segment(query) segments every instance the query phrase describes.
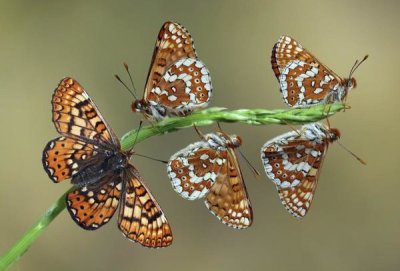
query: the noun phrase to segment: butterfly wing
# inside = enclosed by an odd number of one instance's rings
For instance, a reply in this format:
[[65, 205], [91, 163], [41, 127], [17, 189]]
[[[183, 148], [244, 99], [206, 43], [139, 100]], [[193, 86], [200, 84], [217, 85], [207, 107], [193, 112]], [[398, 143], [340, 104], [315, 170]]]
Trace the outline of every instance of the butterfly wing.
[[83, 186], [67, 194], [67, 208], [73, 220], [81, 227], [87, 230], [96, 230], [108, 222], [114, 214], [118, 206], [120, 198], [122, 185], [121, 180], [119, 176], [105, 176], [99, 183], [94, 186]]
[[206, 107], [210, 101], [212, 90], [211, 78], [208, 70], [201, 61], [193, 58], [183, 58], [173, 64], [165, 73], [154, 88], [147, 92], [146, 100], [153, 106], [160, 105], [166, 107], [169, 113], [175, 115], [184, 115], [197, 109]]
[[64, 136], [75, 137], [83, 141], [92, 143], [113, 149], [118, 148], [119, 150], [119, 141], [118, 139], [101, 115], [94, 103], [80, 84], [72, 78], [67, 77], [62, 79], [55, 91], [52, 100], [53, 121], [58, 132]]
[[208, 142], [204, 141], [200, 141], [190, 145], [173, 155], [170, 159], [167, 168], [169, 177], [174, 190], [184, 198], [190, 200], [198, 199], [204, 197], [215, 182], [217, 177], [224, 165], [226, 165], [226, 152], [217, 151], [209, 146]]
[[280, 83], [280, 89], [285, 102], [290, 106], [296, 107], [317, 104], [330, 100], [342, 99], [342, 97], [330, 97], [330, 95], [334, 95], [338, 93], [342, 83], [341, 79], [333, 75], [322, 66], [314, 66], [303, 61], [295, 60], [288, 63], [279, 77]]
[[228, 161], [223, 168], [217, 178], [215, 183], [211, 186], [210, 191], [207, 195], [205, 203], [210, 212], [225, 224], [231, 227], [241, 229], [249, 227], [252, 223], [253, 217], [251, 205], [237, 158], [233, 149], [228, 148]]
[[301, 218], [305, 216], [311, 205], [317, 184], [319, 173], [328, 145], [323, 141], [319, 142], [306, 139], [303, 135], [299, 135], [300, 131], [292, 131], [277, 137], [267, 142], [261, 149], [261, 156], [267, 176], [275, 183], [277, 189], [283, 205], [295, 218]]
[[73, 138], [65, 137], [58, 137], [48, 142], [43, 152], [42, 161], [44, 169], [50, 178], [55, 182], [60, 182], [72, 177], [87, 163], [92, 157], [97, 155], [97, 146]]
[[196, 59], [197, 57], [190, 33], [180, 24], [173, 22], [165, 22], [158, 35], [151, 62], [146, 82], [144, 98], [146, 100], [151, 90], [157, 86], [161, 79], [161, 78], [174, 62], [183, 58], [192, 58]]
[[173, 239], [171, 229], [163, 212], [153, 196], [146, 186], [144, 184], [137, 170], [132, 165], [128, 165], [123, 177], [124, 187], [121, 206], [118, 221], [118, 225], [124, 236], [133, 241], [138, 242], [144, 246], [153, 248], [169, 246], [172, 242]]

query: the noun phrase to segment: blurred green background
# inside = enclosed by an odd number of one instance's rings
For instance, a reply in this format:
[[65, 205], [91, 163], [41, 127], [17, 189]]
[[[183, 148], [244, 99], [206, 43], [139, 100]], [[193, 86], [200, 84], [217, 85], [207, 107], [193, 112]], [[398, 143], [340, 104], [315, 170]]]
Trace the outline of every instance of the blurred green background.
[[[259, 149], [265, 141], [290, 129], [283, 126], [248, 126], [236, 124], [223, 124], [227, 132], [240, 134], [245, 142], [241, 149], [263, 174], [258, 181], [241, 159], [242, 166], [255, 217], [253, 226], [245, 231], [234, 230], [223, 225], [210, 215], [202, 202], [189, 202], [179, 197], [171, 188], [164, 165], [144, 158], [134, 157], [132, 161], [136, 165], [167, 215], [172, 227], [175, 239], [170, 249], [150, 250], [125, 240], [117, 229], [115, 219], [102, 229], [89, 233], [76, 226], [64, 210], [16, 265], [9, 270], [300, 270], [400, 270], [400, 229], [398, 156], [399, 152], [399, 121], [400, 5], [398, 1], [110, 1], [17, 1], [0, 1], [0, 121], [1, 125], [0, 156], [0, 255], [10, 248], [62, 193], [70, 187], [69, 183], [53, 184], [42, 169], [41, 155], [44, 145], [57, 134], [51, 121], [50, 98], [61, 77], [71, 76], [77, 79], [87, 90], [113, 128], [119, 136], [136, 127], [141, 116], [130, 112], [131, 97], [112, 76], [117, 73], [127, 78], [122, 65], [123, 60], [129, 62], [139, 93], [143, 89], [156, 37], [163, 22], [169, 20], [181, 22], [193, 36], [199, 57], [210, 68], [214, 87], [212, 105], [231, 108], [285, 108], [269, 63], [271, 48], [282, 33], [293, 36], [328, 66], [342, 76], [346, 76], [355, 60], [368, 53], [370, 57], [355, 74], [359, 87], [350, 93], [348, 101], [353, 108], [331, 118], [331, 124], [342, 131], [342, 142], [369, 163], [364, 167], [335, 143], [330, 147], [320, 178], [315, 200], [310, 212], [301, 222], [293, 219], [281, 205], [273, 184], [265, 177], [259, 157]], [[137, 145], [136, 152], [164, 159], [198, 138], [191, 128], [161, 137], [155, 137]], [[216, 127], [206, 127], [203, 132], [212, 131]]]

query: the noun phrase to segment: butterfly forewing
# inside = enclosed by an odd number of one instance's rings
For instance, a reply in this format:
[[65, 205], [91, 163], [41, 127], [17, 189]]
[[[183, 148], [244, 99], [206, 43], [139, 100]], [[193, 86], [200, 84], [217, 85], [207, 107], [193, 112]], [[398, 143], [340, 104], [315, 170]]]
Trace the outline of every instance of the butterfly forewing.
[[180, 24], [173, 22], [165, 22], [159, 33], [154, 50], [145, 88], [145, 100], [148, 96], [150, 90], [157, 86], [161, 78], [174, 62], [182, 58], [192, 58], [196, 59], [197, 57], [191, 36], [187, 30]]
[[252, 223], [253, 217], [251, 205], [237, 158], [233, 149], [228, 149], [228, 161], [220, 172], [215, 183], [211, 187], [205, 201], [206, 206], [211, 212], [213, 214], [225, 224], [232, 227], [241, 229], [249, 227]]
[[80, 84], [73, 79], [69, 77], [62, 79], [53, 95], [52, 101], [53, 111], [53, 121], [58, 132], [63, 135], [67, 136], [71, 136], [96, 142], [100, 144], [119, 147], [119, 140], [105, 121], [97, 109], [96, 105], [93, 102]]
[[121, 206], [118, 220], [118, 224], [120, 229], [126, 237], [147, 247], [164, 247], [169, 246], [172, 242], [172, 233], [166, 217], [156, 201], [141, 179], [138, 172], [133, 166], [129, 165], [123, 174], [124, 182], [124, 192], [121, 201]]
[[314, 67], [319, 65], [319, 61], [300, 45], [297, 41], [292, 38], [288, 36], [281, 36], [277, 43], [273, 47], [271, 59], [272, 68], [279, 82], [280, 79], [280, 75], [282, 71], [286, 66], [290, 62], [296, 60], [300, 60], [313, 65]]
[[79, 170], [84, 162], [97, 154], [96, 146], [76, 139], [65, 137], [59, 137], [48, 142], [43, 152], [42, 162], [45, 170], [49, 177], [55, 182], [59, 182], [73, 177]]
[[67, 198], [67, 208], [71, 216], [76, 223], [83, 228], [89, 230], [96, 230], [108, 222], [114, 214], [118, 206], [121, 194], [122, 184], [119, 176], [107, 176], [100, 181], [100, 184], [88, 186], [84, 186], [75, 190], [75, 191], [68, 193]]
[[323, 161], [328, 145], [326, 141], [322, 139], [311, 140], [303, 135], [301, 131], [292, 131], [277, 137], [267, 142], [261, 149], [261, 154], [266, 174], [275, 184], [282, 202], [286, 209], [295, 217], [300, 218], [305, 216], [311, 205], [317, 184], [319, 171]]

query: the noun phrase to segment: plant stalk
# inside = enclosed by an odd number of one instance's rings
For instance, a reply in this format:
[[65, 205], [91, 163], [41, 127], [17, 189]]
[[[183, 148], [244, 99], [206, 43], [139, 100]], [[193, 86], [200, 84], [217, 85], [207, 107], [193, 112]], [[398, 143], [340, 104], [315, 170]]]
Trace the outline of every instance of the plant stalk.
[[[223, 108], [214, 107], [194, 113], [186, 117], [172, 118], [168, 118], [160, 122], [143, 127], [138, 132], [138, 128], [125, 134], [121, 140], [121, 145], [123, 150], [131, 149], [133, 145], [153, 136], [171, 132], [187, 127], [211, 125], [216, 122], [238, 122], [253, 125], [282, 124], [280, 125], [293, 124], [304, 124], [321, 120], [338, 112], [345, 109], [345, 105], [341, 103], [313, 106], [308, 108], [280, 109], [276, 110], [254, 109], [240, 109], [231, 111], [227, 111]], [[0, 270], [4, 270], [11, 265], [20, 259], [23, 254], [27, 251], [34, 242], [66, 206], [65, 201], [66, 194], [74, 189], [73, 186], [59, 198], [46, 212], [0, 259]]]

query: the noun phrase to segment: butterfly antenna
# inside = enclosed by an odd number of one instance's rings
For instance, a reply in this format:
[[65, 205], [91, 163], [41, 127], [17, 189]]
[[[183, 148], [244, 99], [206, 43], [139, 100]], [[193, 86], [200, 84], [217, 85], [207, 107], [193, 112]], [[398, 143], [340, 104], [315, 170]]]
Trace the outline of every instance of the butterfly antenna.
[[115, 75], [114, 75], [117, 80], [124, 86], [135, 99], [136, 101], [137, 99], [136, 95], [132, 92], [132, 91], [116, 73]]
[[135, 87], [134, 82], [132, 78], [132, 76], [130, 72], [128, 64], [125, 62], [123, 64], [125, 68], [125, 69], [127, 72], [129, 76], [133, 90], [134, 90], [135, 94], [137, 94], [136, 88]]
[[200, 131], [196, 125], [194, 124], [193, 126], [196, 132], [202, 140], [203, 139], [205, 138], [204, 134]]
[[350, 71], [349, 78], [351, 78], [354, 73], [358, 68], [369, 56], [368, 54], [366, 55], [365, 55], [363, 59], [360, 61], [356, 60], [356, 61], [351, 70]]
[[217, 125], [220, 132], [223, 133], [222, 127], [221, 126], [219, 122], [217, 122]]
[[155, 158], [145, 155], [141, 154], [135, 153], [136, 156], [138, 156], [150, 159], [151, 160], [159, 162], [166, 164], [168, 163], [168, 161]]
[[250, 168], [255, 176], [256, 176], [257, 179], [260, 175], [259, 171], [255, 168], [243, 153], [239, 148], [238, 150], [239, 152]]
[[355, 158], [361, 163], [364, 165], [367, 165], [367, 163], [362, 159], [354, 153], [351, 151], [339, 141], [337, 141], [340, 146]]
[[135, 139], [133, 145], [131, 149], [133, 149], [137, 142], [138, 136], [142, 126], [143, 121], [141, 119], [139, 123], [139, 128], [137, 130]]
[[299, 136], [303, 135], [288, 122], [284, 120], [281, 121], [284, 122], [285, 126], [286, 125], [291, 129], [299, 135], [297, 136]]

